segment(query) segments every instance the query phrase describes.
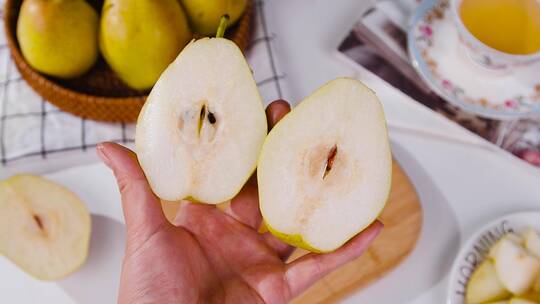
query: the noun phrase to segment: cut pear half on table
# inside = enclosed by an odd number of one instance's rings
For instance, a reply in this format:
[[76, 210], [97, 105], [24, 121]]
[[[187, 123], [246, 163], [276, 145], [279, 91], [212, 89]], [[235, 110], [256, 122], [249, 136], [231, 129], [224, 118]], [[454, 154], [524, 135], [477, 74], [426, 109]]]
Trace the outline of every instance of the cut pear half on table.
[[55, 280], [64, 277], [78, 269], [85, 262], [88, 252], [91, 228], [91, 220], [89, 212], [79, 198], [73, 193], [61, 186], [38, 176], [26, 175], [18, 175], [0, 182], [0, 253], [16, 264], [23, 270], [34, 277], [43, 280]]
[[187, 45], [172, 64], [163, 73], [152, 90], [139, 116], [136, 129], [136, 152], [142, 168], [155, 194], [164, 200], [175, 201], [186, 199], [212, 204], [222, 203], [234, 197], [239, 191], [255, 170], [258, 156], [267, 133], [267, 124], [263, 104], [251, 71], [241, 51], [232, 41], [222, 38], [203, 38]]
[[259, 159], [257, 172], [259, 191], [260, 208], [269, 231], [289, 244], [315, 252], [327, 252], [335, 250], [371, 224], [383, 210], [390, 192], [392, 159], [383, 109], [376, 95], [358, 80], [339, 78], [324, 85], [303, 101], [280, 121], [267, 136]]

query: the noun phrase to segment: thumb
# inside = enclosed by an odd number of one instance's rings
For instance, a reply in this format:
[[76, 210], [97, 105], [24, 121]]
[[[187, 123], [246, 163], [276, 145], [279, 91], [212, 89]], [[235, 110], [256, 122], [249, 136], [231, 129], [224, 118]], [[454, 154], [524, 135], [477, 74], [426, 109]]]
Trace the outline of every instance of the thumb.
[[126, 226], [128, 240], [135, 238], [145, 240], [161, 227], [161, 225], [168, 223], [163, 213], [159, 199], [154, 195], [138, 163], [135, 153], [126, 148], [114, 143], [102, 143], [97, 146], [97, 154], [103, 161], [113, 172], [116, 178], [121, 195], [122, 205]]

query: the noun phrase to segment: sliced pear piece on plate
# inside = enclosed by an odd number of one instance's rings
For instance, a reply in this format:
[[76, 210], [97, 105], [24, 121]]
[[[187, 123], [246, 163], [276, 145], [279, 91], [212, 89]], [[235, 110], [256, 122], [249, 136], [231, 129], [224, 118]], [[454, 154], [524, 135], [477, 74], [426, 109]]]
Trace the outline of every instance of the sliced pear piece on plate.
[[525, 232], [524, 236], [525, 242], [525, 247], [527, 250], [538, 258], [540, 258], [540, 235], [534, 229], [530, 228]]
[[329, 82], [303, 101], [280, 121], [268, 135], [262, 150], [257, 169], [260, 206], [266, 225], [273, 234], [292, 245], [316, 252], [328, 252], [336, 249], [373, 222], [381, 212], [387, 200], [390, 191], [392, 161], [383, 109], [375, 93], [355, 79], [340, 78]]
[[19, 175], [0, 182], [0, 253], [13, 262], [30, 275], [43, 280], [53, 280], [61, 278], [75, 271], [85, 262], [88, 252], [91, 227], [91, 220], [89, 212], [76, 195], [57, 184], [37, 176], [27, 175]]
[[466, 304], [477, 304], [492, 301], [496, 301], [505, 299], [511, 296], [511, 293], [507, 290], [498, 277], [492, 260], [488, 259], [480, 264], [475, 270], [467, 284], [466, 289]]
[[520, 246], [524, 244], [524, 242], [523, 238], [519, 235], [512, 233], [508, 233], [505, 235], [500, 239], [489, 249], [488, 256], [489, 258], [494, 259], [496, 255], [497, 249], [498, 251], [499, 246], [502, 242], [502, 240], [508, 240], [513, 242], [516, 244], [520, 245]]
[[519, 295], [526, 293], [532, 286], [540, 271], [540, 261], [521, 246], [507, 238], [501, 240], [495, 253], [494, 262], [496, 271], [500, 280], [507, 289], [514, 294]]
[[153, 190], [162, 200], [177, 201], [188, 198], [192, 200], [213, 204], [217, 204], [229, 200], [238, 193], [255, 169], [258, 156], [267, 133], [267, 124], [263, 104], [251, 71], [242, 53], [233, 41], [221, 38], [203, 38], [187, 45], [171, 65], [165, 70], [152, 90], [139, 116], [136, 129], [136, 150], [139, 161]]

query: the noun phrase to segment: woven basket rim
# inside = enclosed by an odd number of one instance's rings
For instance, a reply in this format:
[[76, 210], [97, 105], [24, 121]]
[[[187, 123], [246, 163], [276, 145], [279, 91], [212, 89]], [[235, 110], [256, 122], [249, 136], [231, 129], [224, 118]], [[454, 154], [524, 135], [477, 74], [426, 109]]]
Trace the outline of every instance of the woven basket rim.
[[[24, 58], [20, 49], [16, 36], [16, 25], [13, 29], [11, 16], [18, 13], [22, 1], [18, 2], [14, 0], [6, 0], [4, 6], [4, 28], [7, 40], [7, 44], [14, 62], [21, 75], [37, 94], [42, 96], [45, 100], [70, 113], [87, 118], [100, 121], [119, 122], [131, 122], [135, 121], [139, 111], [148, 95], [150, 90], [142, 91], [140, 95], [130, 96], [108, 96], [94, 95], [68, 88], [63, 85], [58, 83], [33, 69]], [[251, 32], [251, 26], [253, 10], [253, 5], [252, 0], [247, 0], [248, 3], [243, 15], [231, 30], [227, 36], [238, 44], [241, 50], [244, 51]], [[86, 114], [84, 107], [96, 108], [96, 115], [93, 115], [90, 110]], [[136, 111], [136, 115], [119, 112]], [[119, 113], [112, 113], [108, 113], [113, 110], [117, 110]], [[107, 115], [99, 115], [97, 112], [102, 112]], [[53, 96], [58, 96], [58, 98], [49, 98]]]

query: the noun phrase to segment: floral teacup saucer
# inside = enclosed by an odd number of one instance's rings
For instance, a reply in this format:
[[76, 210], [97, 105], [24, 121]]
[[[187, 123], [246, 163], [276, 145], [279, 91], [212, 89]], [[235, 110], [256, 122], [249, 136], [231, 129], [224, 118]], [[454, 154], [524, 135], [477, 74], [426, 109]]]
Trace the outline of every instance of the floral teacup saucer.
[[500, 119], [506, 119], [517, 118], [540, 113], [540, 62], [503, 74], [484, 69], [468, 57], [459, 40], [458, 32], [453, 22], [448, 0], [425, 0], [418, 8], [411, 21], [411, 25], [408, 35], [408, 43], [409, 53], [414, 66], [425, 81], [435, 92], [450, 102], [466, 110], [484, 117]]

